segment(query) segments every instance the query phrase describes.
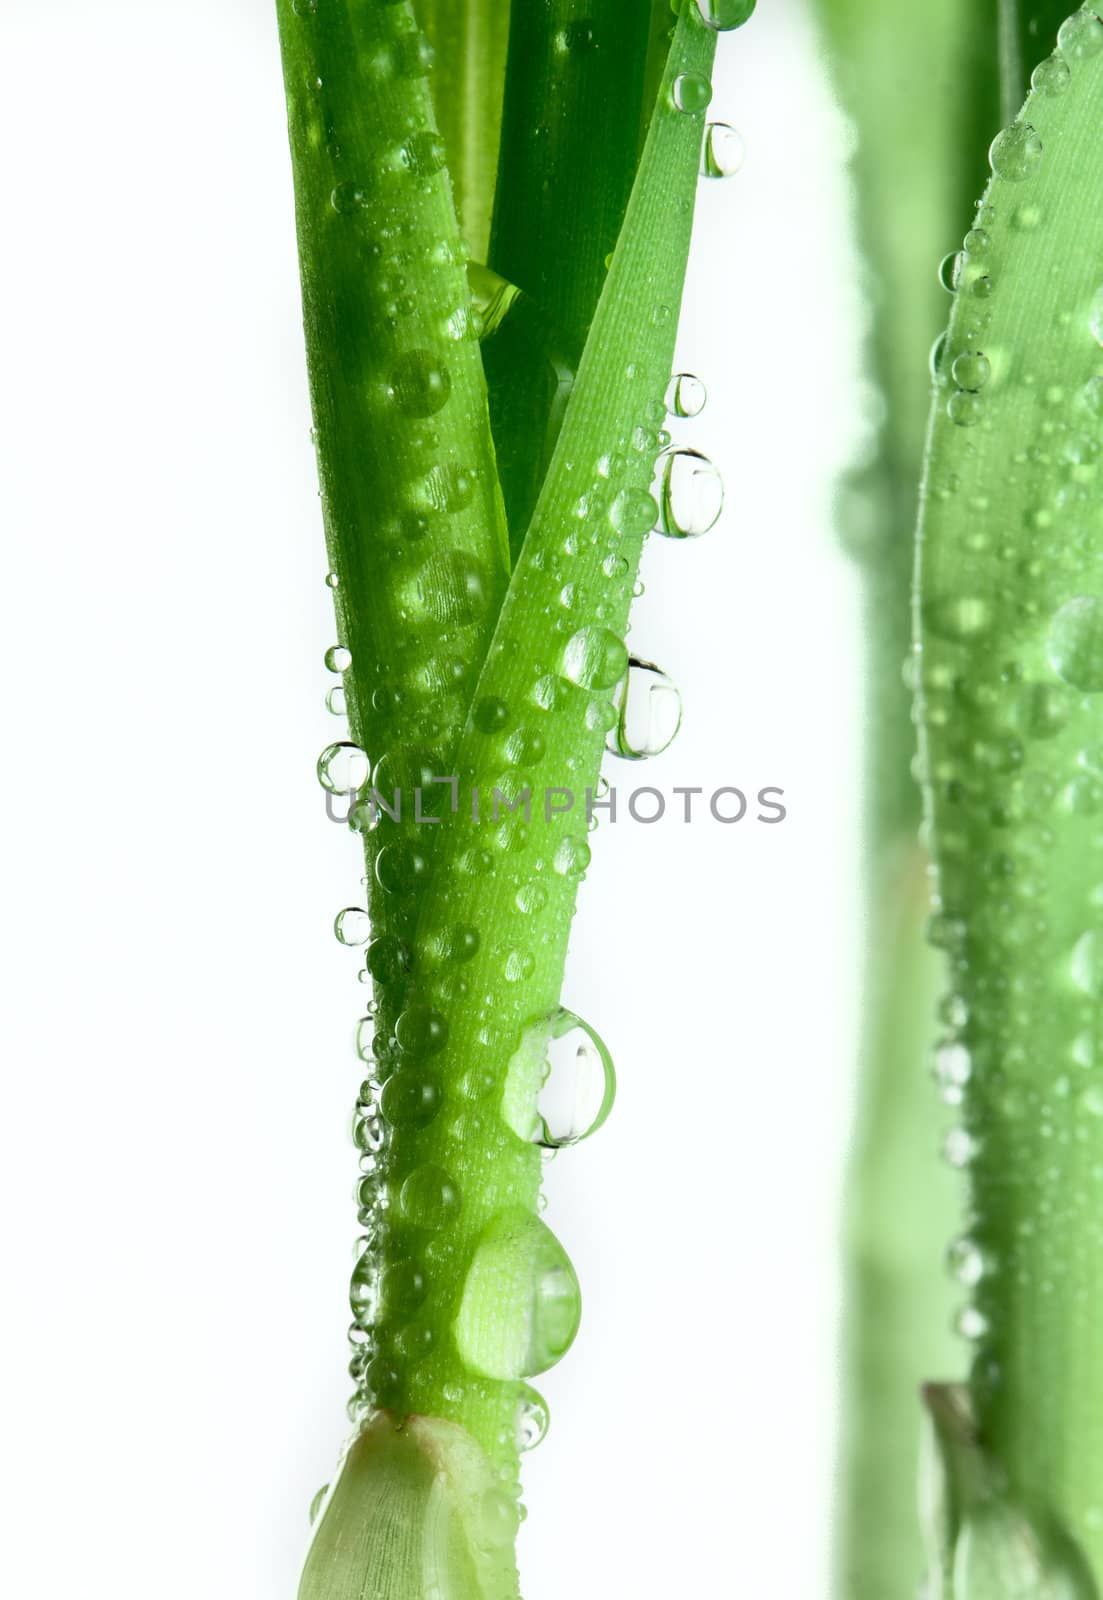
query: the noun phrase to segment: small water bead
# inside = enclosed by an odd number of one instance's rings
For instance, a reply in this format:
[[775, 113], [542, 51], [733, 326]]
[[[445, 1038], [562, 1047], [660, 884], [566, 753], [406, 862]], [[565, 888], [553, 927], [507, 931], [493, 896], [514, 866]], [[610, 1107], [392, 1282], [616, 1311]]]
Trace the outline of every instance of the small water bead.
[[362, 1328], [374, 1327], [377, 1318], [380, 1302], [381, 1266], [377, 1250], [368, 1246], [359, 1257], [350, 1280], [349, 1300], [355, 1323]]
[[701, 536], [715, 525], [723, 508], [723, 482], [714, 464], [699, 452], [687, 448], [664, 452], [659, 459], [659, 531], [668, 537], [680, 539]]
[[1078, 939], [1071, 954], [1070, 971], [1073, 982], [1083, 993], [1094, 997], [1103, 992], [1103, 935], [1090, 929]]
[[698, 10], [706, 25], [716, 31], [729, 31], [744, 25], [755, 11], [756, 0], [697, 0]]
[[398, 1128], [420, 1128], [428, 1125], [438, 1114], [442, 1101], [441, 1087], [437, 1082], [414, 1069], [401, 1068], [389, 1077], [382, 1090], [380, 1104], [383, 1115], [390, 1126]]
[[515, 903], [519, 911], [526, 915], [538, 914], [547, 905], [548, 897], [547, 891], [539, 882], [531, 882], [522, 885], [518, 890], [515, 896]]
[[947, 403], [947, 415], [953, 423], [963, 428], [976, 426], [984, 414], [984, 402], [980, 396], [967, 390], [959, 389], [952, 395]]
[[366, 954], [366, 966], [372, 977], [382, 984], [395, 983], [411, 971], [413, 964], [412, 952], [409, 945], [397, 936], [388, 934], [371, 941]]
[[435, 51], [425, 34], [419, 31], [411, 31], [402, 36], [397, 43], [395, 51], [395, 60], [398, 71], [406, 77], [422, 77], [431, 72], [435, 63]]
[[333, 590], [338, 589], [340, 581], [339, 576], [335, 571], [331, 571], [326, 574], [325, 582], [327, 587]]
[[948, 1131], [943, 1141], [942, 1148], [943, 1157], [950, 1166], [956, 1169], [961, 1169], [968, 1165], [977, 1153], [978, 1145], [974, 1137], [964, 1127], [955, 1127]]
[[555, 872], [564, 877], [580, 877], [587, 869], [591, 860], [591, 851], [585, 840], [576, 836], [568, 836], [561, 841], [555, 852], [552, 865]]
[[425, 1005], [412, 1005], [402, 1012], [395, 1025], [396, 1038], [402, 1050], [424, 1056], [436, 1054], [443, 1050], [448, 1041], [448, 1025], [446, 1019], [439, 1011]]
[[476, 474], [468, 468], [456, 465], [444, 465], [433, 468], [423, 481], [422, 490], [431, 508], [439, 512], [451, 514], [464, 510], [473, 502], [476, 486]]
[[364, 750], [353, 742], [341, 741], [328, 746], [322, 751], [317, 764], [317, 775], [323, 789], [333, 794], [348, 794], [360, 790], [368, 781], [370, 774], [370, 764]]
[[530, 728], [522, 728], [509, 735], [504, 748], [506, 759], [512, 765], [519, 767], [530, 767], [539, 763], [545, 753], [546, 743], [544, 737], [538, 730]]
[[1031, 89], [1050, 96], [1058, 96], [1066, 92], [1071, 82], [1071, 71], [1066, 61], [1058, 54], [1054, 54], [1042, 61], [1035, 67], [1031, 77]]
[[397, 841], [383, 846], [375, 861], [375, 874], [380, 887], [387, 893], [401, 895], [412, 891], [427, 875], [429, 868], [428, 856], [414, 844]]
[[400, 1206], [405, 1219], [415, 1226], [430, 1231], [438, 1231], [455, 1218], [461, 1210], [460, 1190], [449, 1173], [438, 1165], [426, 1164], [418, 1168], [407, 1177], [400, 1190]]
[[[684, 372], [673, 375], [666, 392], [665, 407], [668, 412], [681, 418], [697, 417], [703, 410], [707, 401], [707, 390], [702, 380], [693, 373]], [[652, 527], [658, 509], [652, 500], [653, 514]]]
[[324, 1484], [315, 1494], [311, 1500], [308, 1513], [310, 1525], [313, 1526], [317, 1519], [329, 1490], [329, 1484]]
[[672, 86], [672, 100], [676, 109], [684, 113], [693, 114], [704, 112], [712, 100], [712, 87], [708, 79], [699, 73], [689, 72], [679, 74], [675, 79]]
[[962, 390], [977, 391], [984, 387], [991, 377], [991, 365], [987, 357], [981, 351], [968, 351], [960, 354], [955, 358], [951, 370], [952, 379]]
[[473, 713], [473, 723], [477, 730], [488, 735], [500, 732], [506, 728], [510, 720], [509, 709], [505, 701], [497, 697], [490, 696], [482, 699], [475, 705]]
[[742, 168], [746, 155], [745, 143], [740, 133], [729, 124], [717, 122], [708, 124], [704, 141], [701, 170], [703, 175], [710, 178], [726, 178], [736, 175]]
[[963, 1338], [971, 1342], [976, 1342], [983, 1338], [988, 1330], [988, 1321], [976, 1306], [968, 1305], [960, 1310], [954, 1320], [954, 1330]]
[[1018, 120], [997, 135], [989, 148], [989, 160], [993, 173], [998, 177], [1011, 182], [1020, 182], [1026, 179], [1037, 169], [1043, 154], [1042, 142], [1033, 125]]
[[401, 159], [403, 164], [416, 178], [427, 178], [433, 176], [444, 167], [447, 157], [446, 145], [440, 136], [430, 131], [423, 131], [412, 135], [401, 148]]
[[669, 677], [655, 664], [631, 656], [628, 669], [614, 696], [615, 722], [607, 735], [606, 750], [627, 760], [639, 760], [660, 755], [671, 745], [680, 728], [682, 716], [682, 703], [678, 689]]
[[334, 686], [326, 694], [325, 702], [327, 710], [332, 714], [338, 716], [347, 716], [347, 695], [343, 686]]
[[659, 507], [652, 495], [645, 489], [632, 488], [619, 491], [613, 501], [608, 514], [610, 523], [616, 531], [625, 537], [640, 537], [655, 528], [659, 515]]
[[973, 1239], [967, 1235], [962, 1235], [953, 1241], [948, 1248], [946, 1258], [947, 1269], [956, 1282], [967, 1288], [973, 1288], [979, 1283], [984, 1273], [984, 1259], [981, 1251]]
[[1047, 639], [1047, 653], [1050, 664], [1060, 677], [1075, 689], [1090, 693], [1103, 692], [1103, 598], [1085, 595], [1072, 598], [1059, 608], [1051, 622]]
[[400, 358], [392, 369], [388, 391], [396, 406], [407, 415], [424, 418], [434, 415], [442, 409], [450, 397], [452, 384], [449, 370], [432, 352], [418, 349], [408, 352]]
[[519, 1208], [510, 1208], [493, 1219], [481, 1235], [467, 1273], [453, 1332], [460, 1356], [469, 1370], [491, 1378], [512, 1380], [546, 1371], [564, 1355], [576, 1335], [581, 1315], [581, 1295], [575, 1271], [561, 1244], [542, 1221]]
[[530, 1451], [542, 1443], [547, 1434], [550, 1423], [550, 1415], [547, 1403], [542, 1395], [529, 1385], [523, 1385], [519, 1405], [516, 1444], [521, 1453]]
[[338, 913], [334, 923], [334, 933], [339, 942], [346, 946], [357, 947], [367, 944], [371, 931], [370, 917], [366, 910], [358, 907], [347, 907]]
[[1103, 23], [1092, 8], [1083, 8], [1065, 20], [1058, 29], [1057, 42], [1058, 48], [1068, 61], [1075, 64], [1098, 55], [1103, 48]]
[[330, 202], [333, 210], [340, 215], [349, 216], [367, 207], [370, 202], [370, 194], [367, 187], [350, 180], [338, 184], [331, 193]]
[[611, 1112], [616, 1092], [615, 1070], [609, 1050], [593, 1027], [563, 1007], [528, 1024], [508, 1065], [502, 1101], [502, 1118], [517, 1136], [552, 1150], [579, 1143], [601, 1127]]
[[949, 1041], [938, 1046], [933, 1055], [933, 1071], [944, 1100], [950, 1104], [960, 1103], [963, 1089], [970, 1079], [972, 1063], [968, 1049], [961, 1042]]
[[352, 663], [352, 656], [350, 650], [341, 645], [334, 645], [326, 650], [324, 657], [324, 663], [328, 671], [336, 674], [343, 673], [348, 670]]
[[611, 688], [619, 682], [628, 666], [628, 653], [623, 641], [609, 630], [598, 626], [591, 626], [579, 630], [570, 638], [563, 652], [561, 674], [566, 680], [586, 690], [598, 690]]
[[[961, 253], [957, 251], [950, 251], [942, 258], [938, 270], [938, 276], [941, 286], [949, 293], [954, 293], [957, 287], [958, 280], [962, 259]], [[944, 340], [944, 333], [939, 339]]]

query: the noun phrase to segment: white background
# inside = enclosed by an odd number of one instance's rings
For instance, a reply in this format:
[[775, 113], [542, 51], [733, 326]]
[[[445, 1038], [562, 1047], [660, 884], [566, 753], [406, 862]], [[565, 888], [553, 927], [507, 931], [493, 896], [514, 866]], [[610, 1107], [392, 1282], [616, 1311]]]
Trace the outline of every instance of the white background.
[[[37, 0], [0, 14], [6, 248], [0, 258], [4, 563], [0, 652], [5, 701], [2, 1205], [4, 1228], [0, 1589], [23, 1600], [290, 1600], [314, 1491], [329, 1475], [342, 1434], [354, 1157], [346, 1132], [355, 1085], [356, 960], [331, 938], [333, 912], [357, 897], [356, 847], [325, 819], [313, 761], [332, 733], [321, 654], [333, 639], [311, 453], [279, 61], [271, 0]], [[551, 1164], [549, 1220], [567, 1243], [585, 1289], [584, 1327], [568, 1359], [544, 1381], [553, 1429], [525, 1468], [531, 1514], [520, 1539], [525, 1596], [818, 1595], [826, 1591], [836, 1371], [837, 1197], [849, 1113], [857, 942], [858, 672], [856, 583], [830, 527], [830, 485], [858, 437], [857, 316], [844, 165], [848, 135], [831, 106], [804, 11], [782, 0], [722, 44], [713, 113], [744, 131], [749, 161], [735, 180], [704, 184], [679, 360], [708, 381], [710, 406], [683, 434], [721, 464], [729, 487], [722, 524], [698, 544], [652, 548], [632, 645], [667, 668], [684, 692], [685, 727], [670, 754], [620, 783], [781, 785], [791, 812], [783, 826], [602, 826], [576, 927], [566, 999], [610, 1041], [620, 1073], [619, 1103], [601, 1135]]]

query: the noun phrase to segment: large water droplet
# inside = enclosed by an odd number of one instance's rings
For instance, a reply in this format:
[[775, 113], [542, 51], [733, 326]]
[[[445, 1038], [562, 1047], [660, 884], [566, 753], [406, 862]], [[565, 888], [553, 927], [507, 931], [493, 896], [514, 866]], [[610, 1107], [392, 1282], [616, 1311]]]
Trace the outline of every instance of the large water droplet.
[[1030, 176], [1038, 167], [1043, 153], [1042, 141], [1032, 125], [1024, 122], [1015, 122], [998, 134], [990, 146], [989, 157], [992, 170], [997, 177], [1013, 182], [1021, 182]]
[[659, 513], [659, 509], [653, 497], [644, 489], [623, 489], [615, 496], [609, 511], [609, 520], [614, 529], [625, 537], [640, 537], [655, 528]]
[[747, 22], [754, 12], [757, 0], [697, 0], [698, 9], [702, 18], [709, 27], [717, 31], [728, 31], [738, 28]]
[[709, 80], [699, 73], [691, 72], [678, 75], [672, 84], [672, 101], [677, 110], [690, 114], [703, 112], [711, 102], [712, 88]]
[[[707, 393], [705, 385], [701, 379], [692, 373], [684, 372], [673, 375], [667, 390], [665, 399], [666, 409], [673, 415], [684, 418], [690, 418], [699, 415], [704, 408], [707, 400]], [[648, 526], [654, 526], [654, 520]], [[654, 514], [657, 515], [657, 506]]]
[[710, 178], [728, 178], [739, 172], [745, 162], [746, 150], [744, 141], [739, 131], [725, 123], [718, 122], [707, 125], [702, 157], [702, 174]]
[[461, 1358], [470, 1369], [485, 1376], [505, 1380], [538, 1374], [552, 1367], [569, 1348], [577, 1332], [581, 1311], [581, 1297], [576, 1274], [560, 1242], [540, 1219], [518, 1208], [501, 1213], [484, 1229], [467, 1273], [453, 1332]]
[[723, 482], [713, 463], [697, 451], [686, 449], [666, 451], [659, 459], [659, 531], [668, 537], [681, 538], [696, 537], [710, 530], [718, 520], [723, 507]]
[[457, 1186], [449, 1173], [439, 1166], [427, 1164], [418, 1168], [407, 1177], [400, 1192], [400, 1204], [404, 1217], [415, 1226], [430, 1231], [438, 1231], [459, 1214], [461, 1207], [461, 1196]]
[[334, 931], [338, 941], [345, 945], [355, 947], [366, 945], [370, 937], [370, 920], [368, 912], [364, 909], [356, 907], [348, 907], [339, 912], [334, 922]]
[[1103, 692], [1103, 600], [1095, 596], [1077, 596], [1063, 604], [1053, 618], [1048, 633], [1047, 650], [1050, 663], [1061, 678], [1075, 689], [1090, 693]]
[[631, 656], [628, 670], [614, 697], [617, 721], [606, 737], [606, 749], [624, 759], [638, 760], [659, 755], [669, 747], [678, 732], [682, 716], [681, 696], [674, 683], [657, 665]]
[[345, 794], [359, 790], [368, 780], [370, 773], [370, 764], [364, 749], [353, 743], [344, 741], [329, 745], [322, 751], [317, 764], [317, 773], [321, 786], [330, 793]]
[[623, 641], [609, 630], [593, 625], [577, 631], [569, 640], [564, 650], [561, 669], [562, 676], [570, 682], [590, 691], [611, 688], [621, 679], [628, 665], [628, 653]]
[[390, 395], [399, 409], [412, 416], [428, 417], [441, 410], [451, 394], [451, 378], [446, 366], [431, 352], [423, 350], [413, 350], [400, 357], [392, 369], [389, 389]]
[[325, 652], [324, 663], [327, 669], [333, 673], [343, 673], [351, 666], [352, 660], [351, 652], [345, 647], [341, 645], [333, 645]]
[[609, 1051], [597, 1033], [578, 1016], [563, 1007], [528, 1024], [508, 1065], [502, 1103], [503, 1120], [520, 1137], [553, 1149], [575, 1144], [588, 1137], [603, 1124], [612, 1109], [616, 1090], [615, 1070]]
[[1068, 17], [1060, 26], [1057, 37], [1058, 48], [1070, 63], [1075, 64], [1095, 56], [1103, 49], [1103, 24], [1092, 7], [1085, 7]]

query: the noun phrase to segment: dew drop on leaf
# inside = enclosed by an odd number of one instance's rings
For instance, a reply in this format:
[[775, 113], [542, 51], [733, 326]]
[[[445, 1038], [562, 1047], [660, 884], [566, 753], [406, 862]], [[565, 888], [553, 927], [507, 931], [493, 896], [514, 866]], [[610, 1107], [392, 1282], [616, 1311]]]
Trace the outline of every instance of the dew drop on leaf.
[[1060, 26], [1057, 37], [1058, 48], [1068, 61], [1074, 64], [1098, 55], [1103, 48], [1103, 24], [1092, 8], [1083, 8], [1066, 19]]
[[351, 666], [352, 660], [351, 652], [345, 647], [340, 645], [333, 645], [325, 652], [324, 663], [327, 669], [333, 673], [343, 673]]
[[389, 387], [391, 397], [400, 410], [411, 416], [427, 417], [439, 412], [448, 401], [451, 391], [451, 378], [446, 366], [431, 352], [423, 350], [413, 350], [400, 357], [392, 369]]
[[666, 451], [659, 459], [659, 531], [668, 537], [681, 539], [700, 536], [715, 526], [723, 507], [723, 482], [714, 464], [699, 452], [687, 449]]
[[543, 1396], [529, 1385], [523, 1385], [518, 1411], [517, 1446], [522, 1453], [536, 1448], [546, 1437], [550, 1422], [548, 1405]]
[[339, 912], [335, 920], [334, 927], [335, 935], [339, 942], [349, 947], [359, 947], [365, 945], [370, 937], [370, 919], [367, 911], [357, 907], [348, 907]]
[[712, 88], [707, 78], [697, 72], [680, 73], [675, 79], [672, 86], [672, 98], [675, 108], [681, 112], [690, 114], [703, 112], [711, 102]]
[[705, 136], [701, 169], [704, 176], [711, 178], [726, 178], [736, 175], [744, 164], [746, 153], [745, 143], [740, 133], [727, 123], [715, 122], [708, 125]]
[[1089, 693], [1103, 692], [1103, 600], [1095, 596], [1077, 596], [1063, 604], [1053, 618], [1048, 633], [1047, 648], [1050, 664], [1062, 679], [1074, 688]]
[[681, 697], [673, 681], [655, 664], [631, 656], [627, 673], [619, 685], [614, 698], [616, 720], [606, 739], [606, 750], [627, 760], [638, 760], [659, 755], [670, 746], [680, 727], [682, 715]]
[[1032, 125], [1024, 122], [1015, 122], [998, 134], [990, 146], [989, 157], [991, 168], [996, 176], [1010, 182], [1021, 182], [1028, 178], [1038, 167], [1043, 153], [1042, 141]]
[[562, 1245], [542, 1221], [519, 1208], [510, 1208], [493, 1219], [481, 1235], [469, 1267], [453, 1329], [457, 1350], [468, 1369], [487, 1377], [510, 1380], [545, 1372], [565, 1354], [577, 1333], [581, 1312], [581, 1297], [577, 1277]]
[[517, 1136], [552, 1150], [579, 1143], [601, 1127], [611, 1112], [616, 1092], [615, 1070], [608, 1048], [593, 1028], [570, 1010], [562, 1007], [527, 1024], [508, 1064], [502, 1102], [502, 1118]]
[[430, 1231], [438, 1231], [459, 1214], [461, 1207], [460, 1192], [450, 1174], [438, 1165], [426, 1164], [414, 1170], [406, 1179], [400, 1191], [400, 1206], [405, 1219], [415, 1226]]
[[628, 653], [622, 640], [609, 630], [598, 626], [591, 626], [579, 630], [570, 638], [563, 652], [561, 671], [563, 678], [587, 691], [611, 688], [621, 679], [628, 665]]
[[954, 361], [951, 370], [952, 379], [963, 391], [978, 391], [988, 382], [991, 375], [991, 366], [987, 357], [981, 351], [967, 351], [958, 355]]
[[705, 385], [701, 379], [692, 373], [684, 372], [673, 375], [667, 390], [665, 400], [666, 410], [673, 415], [683, 418], [692, 418], [700, 414], [704, 408], [707, 400], [707, 393]]
[[616, 531], [626, 537], [640, 537], [655, 528], [660, 509], [651, 495], [644, 489], [623, 489], [615, 496], [609, 511], [609, 521]]
[[702, 18], [709, 27], [717, 31], [729, 31], [744, 25], [755, 11], [756, 0], [697, 0], [698, 8]]
[[330, 793], [347, 794], [358, 790], [368, 781], [370, 766], [367, 755], [362, 748], [352, 742], [342, 741], [326, 746], [317, 762], [317, 773], [321, 786]]

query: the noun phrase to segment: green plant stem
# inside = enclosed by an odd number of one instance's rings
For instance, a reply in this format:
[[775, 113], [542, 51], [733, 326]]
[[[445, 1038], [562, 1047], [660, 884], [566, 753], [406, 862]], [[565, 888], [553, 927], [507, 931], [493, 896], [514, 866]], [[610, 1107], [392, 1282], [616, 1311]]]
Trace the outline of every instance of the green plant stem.
[[[502, 1214], [536, 1219], [539, 1153], [501, 1118], [507, 1065], [524, 1027], [557, 1006], [575, 893], [589, 856], [583, 793], [596, 785], [613, 692], [627, 662], [623, 639], [641, 545], [656, 509], [647, 501], [692, 221], [704, 115], [675, 110], [669, 84], [681, 72], [709, 73], [715, 42], [691, 9], [679, 24], [647, 147], [556, 451], [505, 601], [457, 758], [461, 810], [444, 820], [420, 908], [407, 1010], [423, 1022], [429, 1015], [437, 1042], [430, 1069], [442, 1092], [442, 1111], [424, 1128], [396, 1128], [388, 1157], [391, 1235], [402, 1240], [402, 1260], [421, 1264], [428, 1287], [421, 1323], [446, 1334], [452, 1328], [479, 1243]], [[415, 1362], [406, 1352], [408, 1334], [382, 1329], [383, 1356], [395, 1374], [395, 1405], [455, 1420], [507, 1467], [511, 1458], [520, 1373], [501, 1379], [478, 1374], [451, 1338], [441, 1337]], [[410, 1222], [401, 1197], [411, 1174], [444, 1173], [459, 1206], [430, 1237]], [[528, 1291], [505, 1275], [484, 1311], [486, 1323], [507, 1333], [528, 1315]], [[494, 788], [515, 797], [528, 788], [535, 798], [531, 826], [519, 816], [487, 823]], [[545, 819], [541, 809], [545, 790], [573, 788], [579, 809]], [[482, 795], [482, 821], [472, 820], [470, 795]]]
[[918, 706], [927, 809], [937, 871], [935, 937], [951, 958], [951, 980], [971, 1066], [956, 1157], [968, 1161], [977, 1267], [972, 1388], [979, 1440], [1007, 1499], [1047, 1539], [1074, 1540], [1087, 1555], [1096, 1586], [1103, 1582], [1103, 1404], [1098, 1329], [1103, 1306], [1103, 1248], [1098, 1223], [1103, 1165], [1103, 1087], [1098, 1076], [1101, 921], [1097, 887], [1103, 880], [1099, 768], [1103, 563], [1098, 488], [1103, 382], [1097, 315], [1103, 245], [1103, 25], [1085, 11], [1063, 41], [1072, 84], [1033, 90], [1019, 125], [994, 148], [995, 173], [978, 218], [983, 231], [963, 261], [932, 417], [920, 529], [916, 616], [921, 672]]
[[921, 1382], [961, 1364], [950, 1334], [952, 1299], [941, 1261], [957, 1207], [957, 1188], [949, 1174], [931, 1174], [931, 1161], [943, 1120], [925, 1068], [939, 964], [925, 946], [924, 854], [916, 842], [920, 811], [913, 778], [914, 734], [902, 668], [910, 643], [909, 601], [915, 503], [926, 417], [922, 391], [928, 351], [944, 320], [946, 297], [931, 264], [967, 226], [981, 166], [961, 152], [984, 148], [997, 120], [993, 0], [964, 6], [953, 0], [903, 14], [850, 0], [823, 0], [821, 9], [842, 99], [859, 132], [854, 164], [860, 236], [872, 281], [869, 367], [884, 400], [884, 418], [871, 461], [845, 484], [838, 509], [844, 539], [862, 564], [867, 661], [866, 892], [869, 905], [859, 1097], [844, 1214], [845, 1301], [842, 1466], [836, 1554], [838, 1586], [848, 1600], [911, 1595], [924, 1560], [914, 1510], [920, 1418], [916, 1398]]
[[[576, 370], [624, 216], [636, 166], [651, 15], [648, 6], [624, 0], [543, 0], [514, 7], [489, 265], [526, 296], [533, 309], [529, 317], [514, 315], [485, 349], [494, 437], [515, 552], [527, 526], [555, 438], [549, 415], [555, 391], [555, 367], [570, 374]], [[667, 45], [673, 20], [667, 12]]]
[[432, 91], [437, 123], [448, 151], [448, 163], [460, 225], [475, 260], [484, 261], [488, 249], [498, 156], [508, 37], [502, 5], [495, 0], [417, 0], [417, 12], [436, 54]]

